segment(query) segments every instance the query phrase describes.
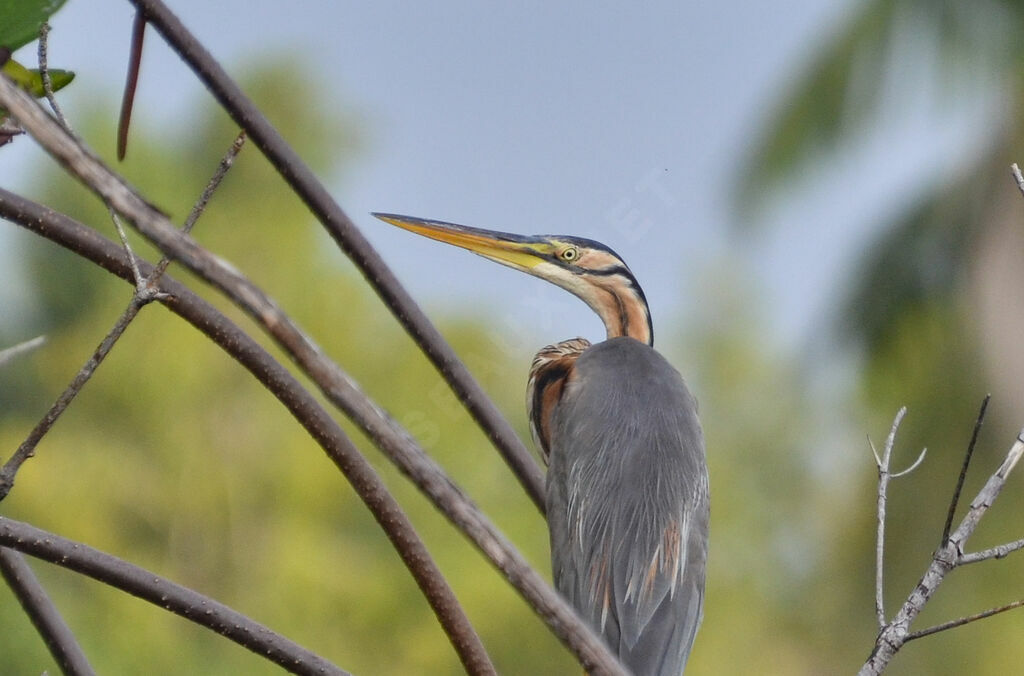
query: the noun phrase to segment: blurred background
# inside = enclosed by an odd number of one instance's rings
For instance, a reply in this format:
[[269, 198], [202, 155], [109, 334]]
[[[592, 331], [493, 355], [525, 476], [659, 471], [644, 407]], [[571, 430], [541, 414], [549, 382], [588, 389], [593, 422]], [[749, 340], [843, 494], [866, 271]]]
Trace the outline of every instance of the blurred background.
[[[658, 346], [682, 372], [701, 402], [712, 482], [712, 537], [705, 619], [687, 673], [850, 674], [865, 660], [874, 640], [875, 468], [866, 436], [881, 444], [900, 405], [910, 408], [894, 453], [897, 470], [929, 448], [925, 465], [890, 488], [887, 604], [891, 614], [914, 585], [938, 542], [950, 493], [983, 395], [994, 394], [966, 494], [973, 497], [1024, 423], [1024, 271], [1024, 201], [1009, 175], [1009, 163], [1024, 161], [1023, 2], [906, 0], [754, 3], [648, 3], [642, 8], [530, 2], [497, 8], [474, 3], [178, 2], [170, 5], [315, 168], [526, 439], [523, 397], [530, 359], [539, 346], [573, 336], [602, 339], [600, 323], [580, 302], [550, 285], [378, 223], [367, 212], [392, 211], [514, 232], [574, 234], [610, 244], [630, 264], [651, 302]], [[455, 674], [460, 666], [411, 579], [341, 475], [268, 394], [203, 338], [159, 307], [149, 307], [20, 474], [1, 512], [101, 548], [212, 595], [358, 674]], [[247, 147], [197, 227], [195, 236], [255, 279], [438, 459], [546, 575], [546, 526], [497, 456], [411, 342], [253, 147]], [[0, 372], [0, 450], [8, 457], [93, 350], [130, 298], [127, 285], [6, 223], [0, 229], [0, 346], [47, 333], [49, 344]], [[237, 130], [154, 31], [148, 32], [127, 160], [119, 168], [154, 202], [181, 222]], [[114, 673], [277, 673], [277, 669], [213, 634], [89, 580], [34, 562], [98, 671]], [[482, 558], [357, 434], [435, 553], [503, 674], [577, 674], [570, 656]], [[59, 99], [78, 133], [111, 159], [133, 10], [126, 2], [71, 0], [52, 20], [49, 65], [78, 73]], [[889, 670], [893, 674], [1013, 673], [1024, 658], [1024, 615], [1011, 613], [907, 645]], [[0, 150], [0, 185], [46, 202], [115, 237], [103, 208], [23, 138]], [[918, 621], [918, 628], [1024, 597], [1024, 561], [1011, 558], [955, 572]], [[0, 652], [6, 673], [38, 673], [56, 666], [7, 589], [0, 590]], [[1023, 536], [1024, 487], [1017, 476], [971, 542], [978, 549]], [[33, 45], [15, 55], [31, 66]]]

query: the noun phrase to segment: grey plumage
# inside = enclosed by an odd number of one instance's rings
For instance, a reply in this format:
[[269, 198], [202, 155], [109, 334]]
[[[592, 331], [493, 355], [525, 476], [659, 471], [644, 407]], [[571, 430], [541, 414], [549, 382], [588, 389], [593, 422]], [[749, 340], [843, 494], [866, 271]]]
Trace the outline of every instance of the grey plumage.
[[677, 371], [653, 349], [653, 325], [646, 299], [635, 276], [613, 249], [595, 241], [568, 236], [525, 236], [394, 214], [376, 214], [380, 219], [415, 233], [464, 248], [496, 262], [552, 282], [580, 298], [600, 316], [609, 340], [593, 346], [583, 339], [573, 339], [543, 348], [533, 360], [527, 390], [530, 427], [543, 459], [548, 460], [547, 505], [554, 579], [558, 589], [599, 633], [635, 676], [679, 676], [686, 664], [702, 615], [708, 532], [708, 481], [703, 438], [694, 400]]
[[696, 403], [677, 371], [654, 349], [629, 337], [616, 337], [588, 348], [578, 358], [552, 419], [551, 459], [546, 482], [554, 580], [557, 588], [602, 635], [636, 676], [678, 676], [685, 666], [702, 614], [708, 522], [708, 487], [703, 436], [696, 412]]

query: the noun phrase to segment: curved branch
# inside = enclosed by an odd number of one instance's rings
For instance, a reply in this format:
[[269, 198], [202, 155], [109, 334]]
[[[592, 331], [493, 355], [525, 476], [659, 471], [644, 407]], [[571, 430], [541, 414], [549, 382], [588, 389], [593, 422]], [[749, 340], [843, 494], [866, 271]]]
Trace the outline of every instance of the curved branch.
[[[453, 592], [409, 520], [373, 468], [359, 452], [338, 424], [288, 370], [276, 361], [255, 341], [209, 304], [173, 278], [165, 276], [160, 279], [161, 302], [202, 332], [250, 372], [281, 402], [342, 471], [390, 540], [430, 604], [468, 672], [474, 674], [491, 674], [494, 670], [484, 648]], [[134, 285], [133, 274], [125, 251], [93, 230], [64, 215], [0, 188], [0, 216], [20, 225], [63, 246]], [[139, 259], [138, 263], [144, 276], [152, 276], [153, 265]]]
[[5, 547], [0, 547], [0, 574], [17, 597], [20, 603], [46, 644], [52, 656], [65, 675], [74, 676], [88, 676], [95, 673], [74, 635], [46, 593], [35, 574], [19, 552]]
[[211, 629], [296, 674], [350, 676], [345, 672], [326, 660], [225, 605], [137, 566], [85, 545], [50, 533], [21, 522], [0, 516], [0, 545], [25, 553], [86, 575], [164, 608], [195, 623]]
[[431, 361], [503, 457], [538, 508], [544, 513], [545, 494], [543, 474], [536, 461], [445, 340], [408, 294], [391, 271], [309, 168], [209, 53], [160, 0], [131, 0], [168, 43], [195, 72], [239, 126], [244, 129], [284, 179], [307, 205], [340, 247], [359, 269], [383, 302]]
[[[505, 537], [398, 424], [359, 390], [358, 385], [320, 350], [318, 346], [295, 325], [280, 307], [229, 263], [207, 251], [179, 230], [96, 157], [51, 120], [33, 100], [0, 76], [0, 104], [5, 105], [33, 137], [74, 175], [132, 222], [139, 231], [162, 250], [221, 291], [262, 326], [320, 388], [322, 392], [368, 434], [377, 446], [430, 497], [434, 504], [482, 550], [589, 671], [604, 674], [622, 674], [622, 667], [597, 635], [530, 565]], [[175, 298], [166, 304], [177, 312]]]

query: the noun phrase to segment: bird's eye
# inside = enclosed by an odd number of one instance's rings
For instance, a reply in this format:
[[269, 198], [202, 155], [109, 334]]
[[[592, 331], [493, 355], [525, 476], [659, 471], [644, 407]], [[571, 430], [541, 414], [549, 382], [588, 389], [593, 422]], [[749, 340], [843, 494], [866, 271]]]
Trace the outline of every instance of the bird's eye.
[[573, 262], [578, 258], [579, 254], [578, 249], [574, 247], [570, 247], [562, 251], [560, 255], [561, 259], [567, 262]]

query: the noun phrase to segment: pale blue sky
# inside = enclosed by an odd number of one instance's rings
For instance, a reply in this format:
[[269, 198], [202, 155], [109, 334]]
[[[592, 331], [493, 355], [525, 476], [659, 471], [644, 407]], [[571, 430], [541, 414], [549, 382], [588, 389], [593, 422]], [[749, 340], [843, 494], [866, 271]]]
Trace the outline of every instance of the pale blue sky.
[[[535, 334], [525, 341], [540, 344], [579, 334], [601, 339], [599, 320], [563, 291], [456, 250], [392, 229], [367, 216], [370, 211], [398, 212], [527, 234], [572, 234], [601, 240], [621, 253], [645, 288], [660, 336], [678, 330], [683, 309], [708, 297], [704, 277], [727, 264], [754, 288], [770, 335], [794, 349], [823, 328], [856, 254], [871, 234], [863, 223], [895, 207], [902, 193], [937, 176], [970, 147], [969, 114], [928, 112], [929, 91], [911, 85], [900, 87], [886, 116], [886, 130], [852, 147], [837, 161], [808, 176], [800, 189], [765, 216], [762, 228], [735, 229], [728, 197], [743, 151], [807, 59], [857, 5], [853, 0], [756, 2], [555, 3], [397, 2], [351, 3], [324, 0], [290, 3], [179, 0], [168, 3], [231, 72], [266, 53], [292, 52], [318, 69], [315, 76], [356, 112], [368, 133], [365, 154], [353, 172], [327, 183], [341, 204], [380, 249], [416, 297], [435, 310], [480, 304], [509, 324], [535, 323]], [[73, 119], [75, 102], [98, 92], [119, 99], [133, 9], [125, 1], [70, 0], [53, 21], [51, 64], [76, 69], [79, 78], [65, 96]], [[187, 133], [187, 112], [205, 92], [153, 31], [149, 32], [136, 113]], [[17, 188], [35, 154], [26, 140], [0, 153], [0, 185]], [[427, 270], [416, 258], [428, 255], [440, 267]], [[14, 302], [10, 294], [0, 294], [0, 314]]]

